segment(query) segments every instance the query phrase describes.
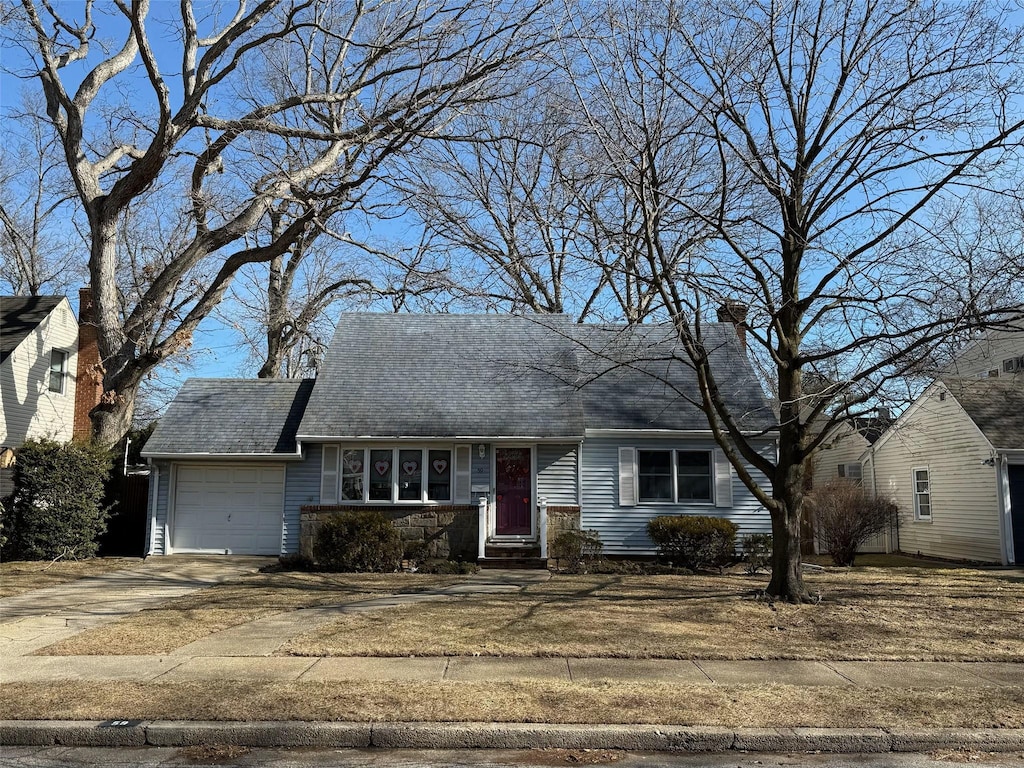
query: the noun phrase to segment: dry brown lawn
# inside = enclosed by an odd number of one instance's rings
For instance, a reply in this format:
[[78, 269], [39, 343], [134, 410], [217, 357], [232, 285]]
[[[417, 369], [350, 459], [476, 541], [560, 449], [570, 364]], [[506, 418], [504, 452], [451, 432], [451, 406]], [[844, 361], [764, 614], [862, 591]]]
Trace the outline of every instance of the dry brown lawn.
[[477, 595], [454, 601], [433, 601], [374, 613], [345, 615], [282, 646], [280, 654], [331, 656], [481, 655], [707, 659], [883, 660], [948, 661], [1023, 661], [1024, 576], [1012, 571], [892, 569], [861, 568], [807, 573], [809, 589], [821, 596], [821, 604], [797, 606], [755, 600], [754, 593], [766, 585], [766, 576], [679, 576], [561, 575], [512, 595]]
[[766, 727], [937, 727], [1024, 728], [1024, 691], [1018, 687], [954, 688], [914, 690], [828, 687], [679, 685], [656, 683], [580, 683], [525, 681], [512, 683], [426, 682], [396, 682], [269, 683], [265, 682], [125, 683], [62, 681], [58, 683], [9, 683], [0, 688], [0, 709], [8, 719], [67, 719], [100, 720], [116, 718], [195, 720], [479, 721], [563, 723], [636, 723]]
[[143, 561], [139, 558], [94, 558], [86, 560], [30, 561], [16, 561], [0, 563], [0, 598], [13, 596], [33, 590], [52, 586], [77, 580], [86, 577], [140, 566]]
[[[142, 655], [163, 654], [219, 631], [270, 615], [314, 606], [335, 604], [402, 592], [413, 592], [444, 586], [457, 581], [459, 577], [410, 574], [333, 574], [285, 572], [253, 574], [175, 599], [155, 608], [144, 610], [113, 623], [99, 626], [37, 651], [37, 655]], [[301, 619], [297, 619], [297, 627], [301, 627]]]

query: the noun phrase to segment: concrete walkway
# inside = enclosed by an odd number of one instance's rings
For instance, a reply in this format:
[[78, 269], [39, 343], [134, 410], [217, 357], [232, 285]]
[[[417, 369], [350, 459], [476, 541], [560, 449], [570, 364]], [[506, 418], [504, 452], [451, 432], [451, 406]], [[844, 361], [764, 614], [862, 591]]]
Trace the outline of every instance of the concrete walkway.
[[207, 557], [203, 558], [170, 556], [165, 558], [151, 558], [130, 569], [83, 578], [76, 581], [27, 592], [0, 600], [0, 655], [4, 658], [22, 656], [93, 627], [116, 620], [144, 609], [258, 570], [261, 566], [274, 562], [274, 558], [242, 557]]

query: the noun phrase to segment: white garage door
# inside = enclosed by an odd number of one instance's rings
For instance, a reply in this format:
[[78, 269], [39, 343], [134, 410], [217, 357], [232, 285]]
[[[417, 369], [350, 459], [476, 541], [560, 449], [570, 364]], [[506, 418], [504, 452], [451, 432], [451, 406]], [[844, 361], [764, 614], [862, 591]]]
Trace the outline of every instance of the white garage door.
[[177, 552], [207, 552], [214, 553], [275, 555], [281, 552], [281, 542], [285, 471], [281, 466], [177, 465], [171, 538], [173, 550]]

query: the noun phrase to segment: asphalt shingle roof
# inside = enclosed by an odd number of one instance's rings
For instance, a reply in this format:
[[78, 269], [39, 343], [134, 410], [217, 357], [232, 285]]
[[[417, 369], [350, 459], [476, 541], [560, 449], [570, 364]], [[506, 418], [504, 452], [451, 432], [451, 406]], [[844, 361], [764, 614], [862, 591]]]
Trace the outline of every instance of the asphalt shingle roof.
[[[699, 406], [700, 397], [696, 372], [676, 340], [675, 331], [670, 323], [633, 326], [617, 325], [579, 325], [575, 327], [579, 343], [577, 356], [584, 375], [581, 383], [587, 427], [593, 429], [662, 429], [692, 431], [709, 430], [707, 418]], [[774, 425], [775, 419], [732, 325], [719, 323], [702, 326], [703, 339], [721, 393], [743, 429], [750, 431], [767, 430]]]
[[562, 373], [572, 366], [571, 321], [563, 315], [525, 317], [490, 315], [424, 315], [351, 313], [341, 317], [299, 430], [299, 436], [345, 437], [364, 436], [387, 437], [530, 437], [583, 436], [584, 430], [582, 403]]
[[1024, 380], [1020, 376], [1000, 377], [980, 379], [943, 379], [944, 384], [993, 446], [998, 449], [1024, 449]]
[[[565, 316], [415, 315], [353, 313], [342, 316], [318, 378], [314, 381], [193, 379], [185, 383], [148, 442], [142, 455], [294, 453], [297, 439], [376, 438], [581, 438], [587, 429], [649, 429], [706, 431], [709, 427], [698, 405], [696, 374], [674, 343], [671, 325], [578, 325]], [[746, 430], [768, 430], [775, 421], [731, 324], [706, 326], [704, 340], [719, 374], [721, 392]]]
[[0, 363], [4, 362], [24, 340], [53, 310], [63, 300], [64, 296], [38, 296], [16, 297], [2, 296], [0, 300]]
[[[348, 314], [342, 316], [298, 433], [307, 437], [453, 437], [457, 436], [580, 437], [587, 428], [707, 430], [706, 418], [693, 400], [697, 397], [696, 374], [673, 343], [672, 325], [578, 325], [562, 315], [547, 316]], [[705, 341], [720, 376], [723, 394], [747, 430], [767, 429], [774, 420], [731, 324], [714, 324], [705, 328]]]
[[315, 380], [290, 380], [190, 379], [185, 382], [161, 419], [142, 452], [142, 456], [153, 456], [196, 453], [223, 454], [294, 454], [296, 450], [296, 432]]

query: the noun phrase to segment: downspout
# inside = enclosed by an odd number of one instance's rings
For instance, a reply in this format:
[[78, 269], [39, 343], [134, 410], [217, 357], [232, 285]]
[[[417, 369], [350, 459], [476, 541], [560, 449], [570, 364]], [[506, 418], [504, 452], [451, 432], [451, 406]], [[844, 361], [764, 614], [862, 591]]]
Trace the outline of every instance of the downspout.
[[147, 517], [147, 539], [148, 543], [147, 550], [144, 557], [152, 556], [155, 545], [156, 510], [159, 488], [159, 469], [158, 465], [154, 464], [151, 458], [147, 458], [147, 463], [150, 467], [150, 505], [149, 514]]
[[1001, 559], [1003, 565], [1008, 565], [1022, 558], [1015, 552], [1010, 552], [1013, 548], [1012, 524], [1007, 503], [1009, 492], [1008, 457], [1004, 454], [994, 453], [993, 458], [997, 491], [997, 507], [999, 515], [999, 527]]
[[578, 443], [577, 450], [577, 495], [577, 505], [579, 512], [579, 526], [581, 531], [583, 529], [582, 520], [582, 515], [583, 511], [582, 506], [583, 475], [582, 458], [584, 441], [582, 440]]

